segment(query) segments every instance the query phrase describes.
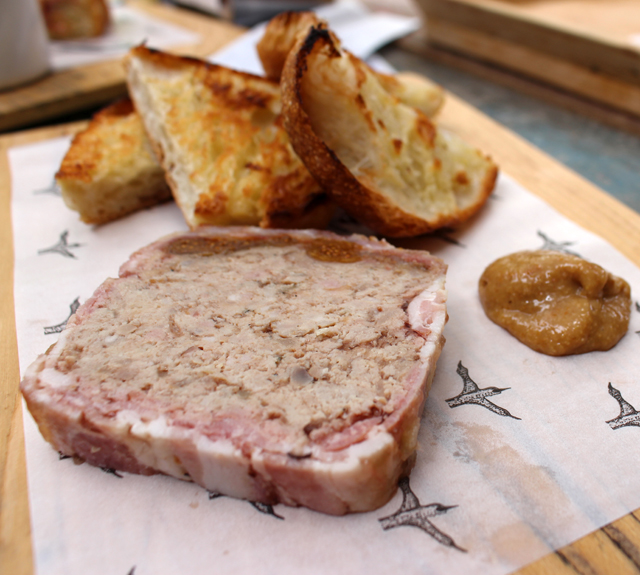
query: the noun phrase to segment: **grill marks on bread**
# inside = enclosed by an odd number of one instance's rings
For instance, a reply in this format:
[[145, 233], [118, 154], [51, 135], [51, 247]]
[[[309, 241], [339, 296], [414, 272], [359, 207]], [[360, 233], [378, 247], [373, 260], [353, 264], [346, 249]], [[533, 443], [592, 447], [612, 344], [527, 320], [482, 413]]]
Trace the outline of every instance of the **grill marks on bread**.
[[326, 195], [308, 172], [293, 150], [279, 117], [281, 109], [279, 86], [276, 82], [193, 59], [178, 57], [140, 47], [131, 51], [127, 61], [129, 89], [155, 150], [165, 170], [175, 198], [191, 228], [203, 225], [259, 225], [263, 227], [325, 227], [334, 210]]
[[379, 233], [396, 237], [417, 235], [463, 222], [470, 217], [483, 205], [494, 186], [497, 169], [491, 160], [463, 142], [460, 138], [437, 127], [419, 109], [403, 103], [400, 97], [388, 91], [389, 82], [381, 78], [360, 60], [342, 49], [330, 31], [321, 27], [311, 27], [304, 36], [299, 36], [285, 63], [281, 80], [285, 126], [295, 149], [310, 171], [337, 203], [352, 215]]
[[[327, 23], [310, 12], [284, 12], [269, 20], [263, 36], [256, 46], [258, 54], [267, 77], [279, 81], [288, 55], [298, 42], [309, 34], [315, 34], [314, 30], [323, 30], [329, 35], [334, 46], [339, 46], [339, 39], [327, 28]], [[403, 72], [390, 75], [371, 70], [387, 91], [404, 103], [420, 110], [429, 117], [436, 115], [444, 103], [444, 92], [442, 88], [423, 76], [408, 72]], [[305, 45], [311, 45], [313, 40], [308, 40]], [[338, 55], [338, 47], [335, 54]]]

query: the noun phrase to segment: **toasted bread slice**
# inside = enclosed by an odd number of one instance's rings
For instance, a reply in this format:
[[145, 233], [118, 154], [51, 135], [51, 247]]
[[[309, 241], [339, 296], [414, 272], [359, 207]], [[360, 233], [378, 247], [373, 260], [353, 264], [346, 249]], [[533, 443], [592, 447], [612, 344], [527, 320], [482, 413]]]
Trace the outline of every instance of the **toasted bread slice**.
[[427, 78], [419, 74], [405, 71], [394, 74], [384, 74], [375, 72], [377, 78], [384, 89], [391, 95], [395, 97], [403, 104], [415, 108], [423, 113], [430, 118], [435, 117], [444, 104], [445, 98], [444, 90], [438, 85]]
[[122, 100], [97, 113], [86, 128], [75, 136], [56, 176], [64, 200], [68, 207], [78, 212], [82, 221], [92, 224], [104, 224], [133, 212], [171, 199], [171, 192], [166, 182], [163, 170], [157, 162], [147, 139], [141, 120], [134, 110], [130, 100]]
[[303, 11], [299, 12], [288, 11], [283, 12], [269, 20], [262, 37], [256, 45], [256, 50], [267, 77], [276, 80], [280, 79], [287, 56], [300, 37], [305, 35], [311, 27], [318, 27], [327, 28], [327, 24], [312, 12]]
[[287, 58], [282, 76], [283, 106], [285, 125], [295, 150], [313, 175], [345, 210], [378, 233], [394, 237], [413, 236], [464, 222], [483, 205], [493, 189], [498, 169], [491, 160], [453, 134], [437, 128], [422, 112], [404, 104], [384, 89], [378, 77], [361, 60], [342, 50], [327, 29], [313, 26], [305, 37], [300, 37]]
[[108, 0], [39, 0], [40, 6], [50, 38], [56, 40], [64, 40], [86, 38], [91, 38], [103, 35], [107, 30], [111, 22], [109, 4]]
[[[320, 19], [313, 12], [283, 12], [269, 21], [263, 36], [256, 46], [257, 51], [267, 77], [279, 80], [288, 54], [301, 36], [306, 36], [312, 27], [328, 29], [326, 22]], [[385, 90], [400, 100], [404, 104], [417, 108], [431, 118], [440, 110], [444, 102], [444, 92], [441, 87], [423, 76], [409, 72], [405, 72], [392, 75], [384, 74], [371, 70], [378, 78]], [[335, 45], [340, 46], [338, 38], [329, 32]]]
[[286, 228], [325, 227], [333, 214], [333, 205], [294, 152], [281, 121], [281, 102], [279, 84], [270, 80], [190, 58], [180, 57], [142, 47], [132, 49], [126, 60], [129, 90], [171, 187], [175, 199], [192, 229], [202, 225], [255, 225]]

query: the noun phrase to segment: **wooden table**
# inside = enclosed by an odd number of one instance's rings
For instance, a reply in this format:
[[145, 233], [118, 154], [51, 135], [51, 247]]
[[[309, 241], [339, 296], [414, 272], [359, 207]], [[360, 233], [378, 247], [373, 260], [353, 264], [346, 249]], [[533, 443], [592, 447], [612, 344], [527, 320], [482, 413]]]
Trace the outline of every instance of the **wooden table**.
[[[30, 533], [21, 404], [18, 394], [19, 373], [13, 303], [13, 259], [10, 208], [10, 178], [6, 151], [9, 147], [76, 132], [84, 124], [73, 124], [8, 135], [0, 137], [0, 349], [2, 369], [0, 373], [0, 573], [20, 575], [33, 573]], [[602, 237], [633, 261], [640, 266], [640, 216], [520, 138], [460, 100], [450, 95], [439, 122], [454, 130], [469, 142], [490, 153], [503, 170], [570, 219]], [[640, 574], [640, 511], [630, 514], [521, 570], [522, 575], [599, 575]]]
[[602, 121], [640, 133], [640, 1], [631, 0], [415, 0], [426, 14], [426, 33], [414, 35], [404, 46], [434, 58], [563, 106], [570, 107]]
[[[84, 110], [94, 109], [125, 95], [126, 91], [125, 74], [120, 58], [54, 72], [37, 81], [9, 91], [0, 91], [0, 132], [16, 129]], [[193, 12], [148, 0], [128, 0], [127, 5], [158, 20], [168, 22], [198, 34], [200, 38], [196, 44], [174, 46], [168, 50], [176, 53], [205, 58], [241, 34], [242, 28]]]

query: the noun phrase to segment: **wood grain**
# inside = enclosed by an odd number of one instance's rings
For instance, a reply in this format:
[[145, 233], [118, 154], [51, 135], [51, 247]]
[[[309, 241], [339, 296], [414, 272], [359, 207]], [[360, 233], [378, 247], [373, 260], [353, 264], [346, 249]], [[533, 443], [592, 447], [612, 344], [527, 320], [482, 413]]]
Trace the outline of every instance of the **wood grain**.
[[44, 139], [73, 133], [86, 124], [81, 123], [0, 138], [0, 366], [0, 464], [0, 574], [30, 575], [33, 571], [28, 496], [26, 482], [26, 467], [21, 402], [18, 392], [18, 385], [20, 377], [15, 332], [15, 319], [13, 299], [13, 239], [10, 200], [11, 183], [7, 153], [7, 148]]
[[640, 7], [636, 0], [461, 0], [467, 4], [506, 15], [511, 17], [538, 23], [547, 26], [552, 25], [577, 35], [593, 36], [603, 43], [619, 46], [629, 46], [629, 37], [639, 32], [638, 21]]
[[[0, 372], [0, 572], [25, 574], [31, 571], [31, 554], [28, 501], [25, 485], [26, 477], [23, 430], [19, 398], [16, 392], [16, 386], [19, 376], [16, 339], [12, 335], [15, 330], [15, 324], [13, 300], [13, 268], [12, 229], [10, 215], [10, 197], [3, 187], [0, 198], [0, 276], [4, 280], [0, 282], [0, 364], [2, 368]], [[0, 152], [0, 174], [8, 174], [8, 162], [5, 154]]]
[[640, 47], [632, 42], [632, 35], [638, 33], [637, 24], [640, 18], [640, 3], [634, 0], [416, 0], [427, 15], [427, 21], [432, 17], [447, 20], [452, 23], [539, 51], [624, 80], [629, 83], [640, 84]]
[[[504, 171], [567, 217], [604, 238], [640, 266], [640, 216], [522, 139], [452, 95], [449, 95], [440, 122], [483, 150], [489, 151]], [[0, 303], [2, 310], [0, 325], [0, 348], [5, 368], [0, 376], [0, 517], [0, 573], [31, 574], [33, 568], [28, 530], [28, 505], [20, 410], [20, 403], [17, 399], [18, 375], [16, 341], [13, 317], [12, 280], [13, 260], [10, 212], [10, 181], [6, 157], [6, 148], [75, 132], [84, 124], [75, 124], [0, 137]], [[521, 575], [597, 575], [640, 574], [637, 561], [640, 554], [640, 513], [628, 515], [519, 571]]]
[[620, 130], [640, 135], [640, 116], [625, 111], [621, 109], [587, 97], [574, 91], [574, 86], [565, 89], [551, 83], [546, 79], [537, 79], [501, 65], [469, 54], [456, 48], [451, 48], [428, 41], [426, 30], [420, 30], [398, 41], [399, 47], [424, 57], [428, 60], [467, 72], [494, 83], [499, 84], [540, 100], [596, 120]]
[[629, 557], [636, 567], [640, 568], [640, 549], [633, 543], [640, 540], [640, 522], [634, 514], [630, 514], [603, 528], [603, 530], [607, 535], [620, 549], [624, 553]]
[[553, 88], [577, 97], [576, 102], [583, 113], [598, 118], [598, 114], [611, 122], [628, 115], [636, 124], [640, 119], [640, 3], [633, 0], [416, 0], [426, 15], [426, 37], [429, 48], [443, 49], [458, 56], [458, 64], [464, 64], [459, 57], [465, 56], [473, 60], [476, 73], [489, 77], [496, 75], [496, 65], [501, 70], [503, 84], [508, 78], [505, 71], [513, 73], [512, 83], [532, 89], [535, 81], [540, 84], [538, 92], [550, 102], [559, 99]]
[[587, 575], [607, 575], [611, 574], [620, 575], [637, 575], [639, 569], [625, 553], [621, 552], [615, 541], [611, 539], [604, 529], [592, 533], [588, 538], [584, 538], [560, 550], [557, 554], [573, 568], [576, 572]]
[[640, 84], [631, 83], [588, 67], [513, 41], [506, 40], [481, 31], [455, 24], [447, 20], [434, 17], [430, 17], [428, 21], [427, 37], [430, 44], [446, 47], [482, 60], [500, 65], [505, 68], [519, 72], [535, 80], [542, 81], [619, 110], [640, 117]]
[[[11, 130], [83, 110], [93, 109], [126, 94], [125, 75], [121, 59], [117, 59], [55, 72], [33, 83], [5, 92], [0, 92], [0, 132]], [[243, 29], [212, 18], [164, 4], [157, 4], [138, 0], [127, 2], [130, 6], [158, 19], [169, 22], [200, 34], [200, 41], [196, 44], [171, 47], [171, 52], [200, 57], [208, 56], [241, 34]]]

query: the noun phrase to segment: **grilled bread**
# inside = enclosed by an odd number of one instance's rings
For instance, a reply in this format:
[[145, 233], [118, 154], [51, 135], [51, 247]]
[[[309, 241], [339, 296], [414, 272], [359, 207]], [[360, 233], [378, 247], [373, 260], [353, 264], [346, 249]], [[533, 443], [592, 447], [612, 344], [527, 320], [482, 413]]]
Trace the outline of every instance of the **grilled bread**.
[[58, 342], [28, 368], [20, 388], [43, 435], [59, 452], [101, 467], [143, 474], [163, 473], [200, 484], [211, 491], [270, 504], [301, 505], [333, 515], [374, 509], [386, 503], [396, 491], [398, 478], [408, 473], [414, 463], [420, 417], [444, 339], [442, 333], [446, 318], [445, 264], [425, 251], [397, 249], [382, 241], [310, 230], [290, 231], [235, 227], [211, 228], [171, 235], [137, 252], [120, 270], [119, 279], [108, 279], [70, 319]]
[[[299, 38], [306, 36], [312, 27], [328, 30], [327, 24], [311, 12], [284, 12], [270, 20], [266, 27], [264, 35], [256, 46], [257, 51], [267, 77], [279, 80], [287, 57]], [[442, 88], [423, 76], [409, 72], [403, 72], [391, 75], [369, 70], [376, 76], [386, 91], [403, 103], [418, 109], [428, 116], [433, 117], [442, 107], [444, 100], [444, 92]], [[329, 31], [334, 45], [341, 46], [338, 38]]]
[[280, 89], [277, 82], [204, 62], [139, 47], [132, 50], [126, 60], [129, 91], [177, 202], [192, 229], [202, 225], [254, 225], [284, 228], [325, 227], [333, 214], [333, 205], [297, 156], [282, 125]]
[[312, 12], [303, 11], [299, 12], [287, 11], [275, 16], [268, 22], [262, 37], [256, 45], [256, 50], [263, 67], [266, 76], [274, 80], [279, 80], [288, 54], [295, 45], [300, 35], [305, 35], [312, 26], [327, 28], [326, 22], [322, 20]]
[[382, 86], [391, 96], [397, 98], [400, 103], [414, 108], [424, 113], [427, 117], [432, 118], [437, 115], [444, 103], [445, 99], [444, 90], [439, 86], [423, 76], [416, 73], [404, 71], [393, 74], [383, 74], [375, 71], [375, 75]]
[[122, 100], [97, 113], [86, 128], [75, 136], [55, 177], [66, 205], [79, 213], [82, 221], [91, 224], [104, 224], [133, 212], [171, 199], [171, 192], [166, 182], [163, 170], [157, 162], [147, 139], [141, 120], [134, 110], [130, 100]]
[[285, 125], [294, 148], [314, 176], [342, 208], [378, 233], [393, 237], [414, 236], [463, 222], [479, 210], [493, 190], [498, 168], [488, 157], [468, 145], [454, 134], [437, 127], [422, 112], [402, 103], [385, 89], [378, 76], [360, 60], [342, 49], [330, 32], [322, 26], [313, 26], [305, 36], [300, 36], [287, 58], [281, 79]]
[[111, 21], [108, 0], [40, 0], [40, 4], [50, 39], [64, 40], [97, 37], [105, 33]]

